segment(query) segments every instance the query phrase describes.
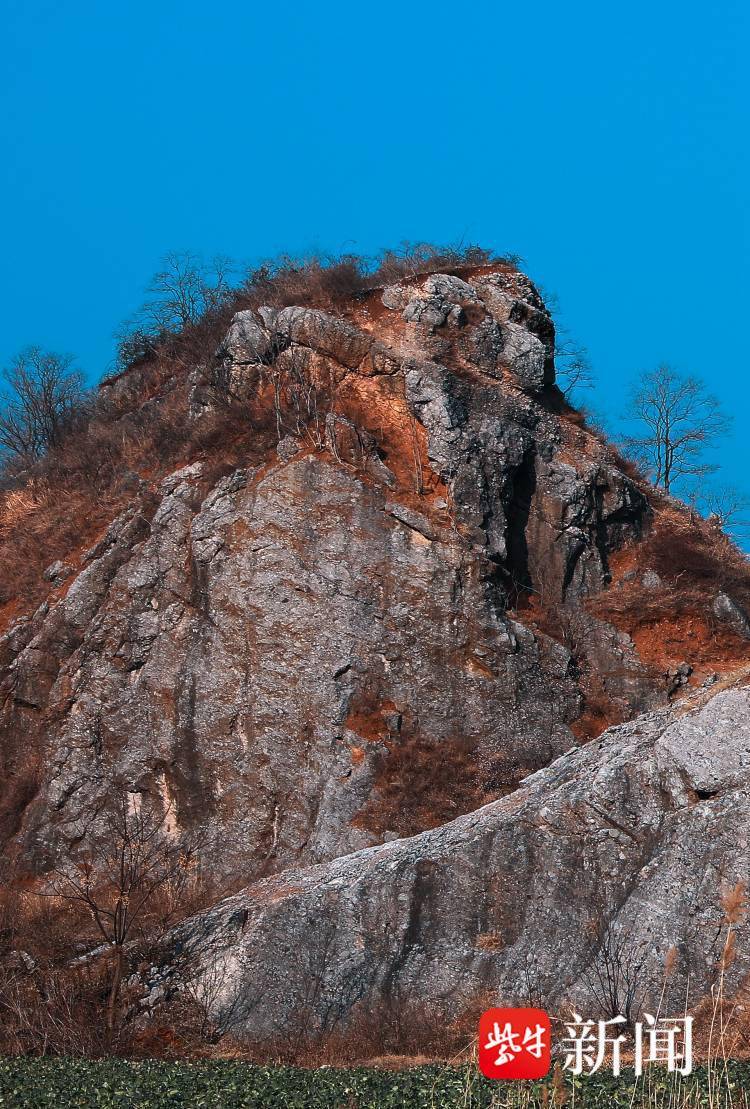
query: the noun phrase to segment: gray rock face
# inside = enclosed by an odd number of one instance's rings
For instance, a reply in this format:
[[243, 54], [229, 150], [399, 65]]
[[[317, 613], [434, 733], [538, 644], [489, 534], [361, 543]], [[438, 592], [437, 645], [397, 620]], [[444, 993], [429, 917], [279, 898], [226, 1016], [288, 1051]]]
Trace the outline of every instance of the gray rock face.
[[356, 368], [369, 352], [373, 339], [355, 327], [320, 310], [297, 307], [287, 307], [278, 312], [274, 321], [274, 330], [281, 339], [311, 348], [334, 359], [346, 368]]
[[479, 302], [479, 297], [475, 288], [470, 284], [454, 275], [432, 274], [427, 277], [424, 283], [424, 291], [428, 296], [439, 297], [455, 305], [461, 305]]
[[715, 696], [702, 711], [679, 720], [667, 727], [657, 742], [655, 750], [664, 774], [668, 778], [671, 795], [680, 798], [682, 804], [690, 804], [692, 792], [715, 795], [720, 792], [740, 787], [750, 774], [750, 694], [744, 689], [726, 691]]
[[[201, 498], [199, 466], [177, 473], [165, 482], [148, 534], [107, 582], [106, 599], [94, 620], [87, 576], [102, 578], [109, 551], [91, 563], [11, 666], [16, 699], [45, 708], [57, 722], [49, 738], [50, 775], [40, 823], [28, 829], [27, 845], [44, 859], [55, 846], [79, 837], [115, 782], [173, 805], [183, 824], [203, 827], [213, 842], [212, 866], [260, 873], [302, 859], [329, 858], [373, 841], [374, 831], [352, 822], [366, 805], [394, 737], [472, 752], [488, 783], [518, 774], [518, 768], [543, 764], [572, 741], [567, 724], [577, 713], [578, 695], [565, 649], [539, 640], [500, 612], [490, 570], [453, 543], [451, 534], [329, 461], [297, 456], [260, 477], [237, 470]], [[56, 638], [74, 619], [78, 633], [72, 641]], [[387, 714], [403, 716], [404, 723], [392, 736]], [[558, 691], [552, 710], [545, 692]]]
[[474, 542], [495, 557], [504, 571], [504, 579], [511, 592], [520, 587], [541, 589], [560, 600], [599, 589], [608, 579], [608, 552], [640, 533], [648, 509], [642, 495], [622, 473], [604, 464], [586, 465], [582, 472], [557, 458], [561, 438], [557, 424], [536, 407], [491, 385], [469, 383], [432, 361], [409, 363], [405, 376], [407, 396], [411, 410], [427, 431], [429, 461], [451, 490], [458, 515]]
[[546, 372], [547, 356], [542, 342], [532, 333], [518, 324], [508, 323], [503, 330], [502, 358], [512, 369], [519, 383], [524, 390], [531, 393], [540, 392], [549, 381]]
[[[227, 968], [226, 991], [215, 1002], [216, 1013], [232, 1004], [239, 1018], [235, 1030], [253, 1043], [269, 1042], [298, 1018], [315, 1040], [356, 1029], [364, 1014], [376, 1012], [385, 1025], [410, 1012], [429, 1012], [447, 1023], [455, 1020], [479, 998], [500, 1005], [529, 1003], [541, 995], [549, 1006], [575, 1003], [587, 1012], [602, 951], [622, 950], [641, 967], [637, 988], [647, 1010], [662, 1001], [662, 1012], [682, 1012], [686, 996], [697, 1002], [713, 983], [725, 934], [721, 898], [747, 874], [750, 827], [750, 691], [735, 688], [678, 719], [668, 712], [647, 715], [611, 730], [585, 748], [569, 752], [524, 781], [515, 794], [418, 837], [388, 843], [318, 866], [264, 880], [179, 927], [167, 943], [173, 959], [156, 979], [177, 990], [186, 973], [199, 976]], [[724, 982], [729, 995], [750, 969], [749, 924], [736, 927], [737, 953]], [[665, 958], [671, 949], [673, 966], [665, 978]]]
[[448, 346], [462, 354], [466, 361], [493, 377], [499, 378], [508, 372], [521, 389], [532, 395], [542, 392], [554, 382], [554, 325], [535, 289], [523, 275], [498, 273], [485, 275], [471, 284], [452, 275], [432, 274], [419, 284], [389, 286], [383, 291], [382, 302], [386, 308], [401, 312], [405, 321], [418, 329], [422, 350], [439, 360]]
[[[196, 418], [212, 407], [222, 387], [236, 398], [253, 396], [269, 378], [331, 382], [336, 399], [311, 435], [290, 428], [261, 468], [238, 468], [217, 480], [207, 464], [190, 465], [154, 486], [136, 484], [131, 507], [93, 550], [63, 599], [15, 626], [0, 644], [4, 701], [0, 732], [15, 760], [30, 744], [45, 770], [37, 795], [14, 827], [6, 851], [37, 872], [80, 839], [113, 787], [140, 793], [157, 807], [171, 805], [180, 826], [205, 832], [209, 864], [216, 874], [258, 876], [292, 865], [333, 859], [394, 834], [435, 825], [514, 787], [519, 778], [570, 748], [583, 701], [576, 664], [567, 645], [528, 627], [510, 608], [529, 594], [567, 605], [607, 585], [609, 553], [640, 534], [648, 507], [633, 483], [602, 459], [564, 457], [561, 423], [533, 399], [546, 385], [554, 332], [537, 293], [522, 275], [485, 273], [473, 282], [440, 273], [383, 292], [399, 321], [368, 328], [316, 309], [294, 307], [237, 312], [213, 365], [196, 368], [187, 381]], [[615, 630], [587, 617], [588, 638], [620, 712], [632, 712], [665, 696]]]
[[223, 350], [232, 361], [239, 364], [251, 364], [265, 361], [271, 354], [273, 347], [272, 337], [268, 330], [260, 324], [253, 311], [245, 310], [235, 314], [223, 344]]

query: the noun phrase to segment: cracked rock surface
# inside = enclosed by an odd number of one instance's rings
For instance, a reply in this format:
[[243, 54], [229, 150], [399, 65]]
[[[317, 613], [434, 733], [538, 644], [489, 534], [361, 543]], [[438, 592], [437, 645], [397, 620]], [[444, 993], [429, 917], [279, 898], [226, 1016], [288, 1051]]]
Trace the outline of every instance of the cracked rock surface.
[[[224, 959], [247, 1038], [270, 1041], [301, 1006], [320, 1035], [372, 1005], [395, 1011], [407, 995], [453, 1017], [486, 990], [519, 999], [532, 982], [551, 999], [573, 996], [591, 969], [593, 935], [609, 924], [633, 935], [656, 984], [666, 948], [676, 943], [680, 962], [673, 989], [707, 980], [696, 937], [715, 927], [720, 886], [746, 864], [747, 693], [736, 689], [680, 718], [668, 707], [670, 687], [642, 661], [629, 634], [593, 615], [586, 602], [611, 584], [613, 557], [639, 542], [651, 521], [647, 498], [605, 445], [566, 424], [554, 379], [554, 326], [536, 289], [524, 275], [485, 267], [464, 277], [439, 273], [391, 285], [345, 315], [297, 305], [242, 310], [234, 318], [211, 363], [189, 367], [169, 388], [183, 390], [195, 426], [224, 404], [278, 396], [285, 382], [302, 382], [316, 400], [315, 420], [278, 426], [277, 441], [261, 460], [199, 457], [171, 474], [133, 475], [132, 501], [82, 557], [48, 567], [49, 600], [11, 625], [0, 641], [0, 743], [9, 773], [32, 766], [31, 784], [0, 828], [4, 864], [34, 879], [83, 843], [113, 791], [124, 791], [199, 836], [204, 865], [219, 881], [249, 888], [180, 928], [174, 946], [199, 970]], [[579, 748], [587, 706], [586, 673], [596, 672], [614, 719], [632, 721]], [[137, 407], [145, 371], [138, 367], [104, 387], [101, 403], [116, 411]], [[738, 629], [746, 614], [721, 593], [714, 616]], [[162, 998], [171, 986], [169, 960], [154, 988]], [[729, 737], [718, 757], [713, 734]]]
[[[554, 327], [535, 289], [522, 274], [484, 273], [472, 283], [441, 273], [384, 290], [378, 327], [296, 306], [237, 313], [211, 367], [198, 367], [185, 378], [196, 421], [215, 404], [219, 383], [237, 398], [262, 390], [269, 374], [324, 374], [342, 399], [324, 416], [317, 439], [286, 433], [264, 466], [237, 467], [219, 478], [200, 460], [156, 483], [135, 482], [132, 506], [113, 522], [58, 600], [14, 625], [0, 644], [4, 708], [1, 726], [6, 752], [36, 751], [40, 784], [6, 843], [6, 855], [39, 873], [84, 836], [114, 786], [174, 810], [180, 826], [200, 832], [215, 873], [253, 878], [297, 864], [329, 860], [397, 834], [435, 825], [514, 787], [519, 778], [570, 748], [583, 701], [575, 662], [567, 644], [528, 627], [516, 605], [520, 596], [536, 592], [568, 604], [607, 585], [609, 553], [641, 535], [648, 509], [637, 487], [605, 458], [569, 457], [558, 418], [537, 400], [553, 374]], [[590, 638], [604, 662], [614, 660], [611, 695], [631, 711], [663, 697], [626, 642], [590, 618]], [[140, 370], [104, 388], [104, 403], [116, 407], [137, 395]]]
[[[665, 1012], [682, 1012], [686, 995], [696, 1002], [712, 984], [725, 935], [721, 899], [738, 875], [747, 874], [750, 825], [750, 690], [727, 690], [680, 718], [669, 710], [647, 714], [607, 732], [586, 747], [570, 751], [524, 781], [514, 794], [417, 837], [387, 843], [320, 865], [266, 879], [181, 925], [169, 939], [170, 961], [155, 978], [165, 990], [179, 987], [187, 966], [195, 976], [228, 967], [226, 985], [214, 1002], [216, 1017], [231, 1006], [240, 1033], [252, 1042], [269, 1042], [300, 1017], [315, 1037], [354, 1029], [366, 1013], [415, 1009], [449, 1025], [470, 1009], [476, 997], [502, 998], [504, 1004], [523, 1004], [539, 996], [550, 1006], [590, 999], [590, 985], [601, 965], [601, 928], [608, 928], [610, 953], [623, 943], [639, 966], [638, 989], [647, 1011], [662, 1002]], [[726, 975], [729, 995], [750, 970], [747, 922], [736, 928], [737, 955]], [[719, 736], [727, 738], [710, 769], [699, 757]], [[671, 971], [665, 982], [665, 958], [671, 949]]]
[[[322, 373], [339, 388], [341, 410], [328, 410], [316, 441], [286, 433], [264, 467], [238, 467], [217, 480], [204, 462], [196, 462], [154, 484], [136, 483], [132, 507], [114, 522], [59, 600], [12, 628], [1, 644], [5, 747], [20, 750], [29, 739], [43, 765], [38, 789], [9, 840], [9, 854], [38, 871], [82, 838], [114, 785], [173, 808], [182, 827], [201, 830], [216, 873], [250, 878], [294, 864], [332, 859], [403, 830], [419, 831], [508, 790], [529, 770], [545, 765], [574, 741], [570, 727], [583, 710], [575, 663], [566, 644], [529, 628], [514, 607], [521, 594], [538, 591], [561, 602], [585, 596], [607, 584], [609, 553], [640, 534], [648, 515], [645, 500], [634, 484], [605, 459], [568, 458], [558, 419], [534, 399], [551, 379], [555, 330], [532, 284], [520, 274], [485, 273], [474, 284], [441, 273], [385, 290], [383, 326], [367, 328], [317, 309], [294, 307], [238, 312], [211, 366], [187, 375], [195, 420], [212, 407], [219, 381], [237, 397], [261, 390], [268, 374]], [[602, 658], [628, 658], [611, 692], [632, 709], [659, 696], [627, 644], [612, 645], [605, 625], [589, 622]], [[122, 378], [105, 390], [108, 405], [121, 404], [138, 386]], [[421, 755], [421, 770], [403, 774], [399, 764], [416, 765], [410, 751]], [[433, 801], [413, 804], [414, 789]]]

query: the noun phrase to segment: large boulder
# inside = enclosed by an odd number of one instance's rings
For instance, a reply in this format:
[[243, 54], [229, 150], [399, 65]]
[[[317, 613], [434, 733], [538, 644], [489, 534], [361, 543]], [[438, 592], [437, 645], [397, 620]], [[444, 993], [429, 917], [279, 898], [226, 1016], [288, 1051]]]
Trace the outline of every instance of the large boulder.
[[236, 364], [251, 364], [264, 362], [268, 359], [274, 348], [273, 338], [269, 331], [261, 324], [253, 311], [246, 310], [235, 313], [221, 349], [221, 354], [229, 357]]
[[722, 623], [729, 627], [732, 631], [746, 639], [750, 639], [750, 618], [744, 608], [726, 592], [720, 591], [714, 599], [712, 607], [713, 615]]
[[[214, 1018], [232, 1009], [234, 1032], [255, 1044], [274, 1043], [281, 1029], [304, 1027], [311, 1041], [352, 1035], [376, 1013], [381, 1028], [400, 1027], [419, 1013], [431, 1015], [422, 1025], [426, 1041], [435, 1022], [447, 1026], [478, 1007], [544, 1002], [547, 1008], [574, 1004], [589, 1016], [601, 1016], [596, 999], [609, 972], [615, 1005], [626, 1006], [630, 989], [644, 1009], [675, 1014], [701, 999], [716, 979], [727, 928], [722, 902], [748, 873], [750, 830], [750, 690], [728, 689], [681, 717], [669, 711], [649, 714], [611, 730], [584, 749], [572, 750], [524, 781], [513, 795], [415, 838], [393, 841], [317, 867], [291, 870], [255, 885], [181, 925], [167, 940], [163, 968], [152, 979], [168, 992], [222, 973], [224, 985], [211, 999]], [[734, 959], [725, 971], [724, 988], [729, 997], [750, 971], [750, 924], [734, 925]], [[419, 1021], [410, 1038], [419, 1047]]]

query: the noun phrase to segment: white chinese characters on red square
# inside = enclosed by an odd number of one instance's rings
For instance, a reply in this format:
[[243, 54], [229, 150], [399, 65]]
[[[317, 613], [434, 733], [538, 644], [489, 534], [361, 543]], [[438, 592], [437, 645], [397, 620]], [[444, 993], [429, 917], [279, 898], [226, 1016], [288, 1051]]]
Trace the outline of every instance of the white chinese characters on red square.
[[478, 1059], [481, 1072], [489, 1079], [537, 1079], [545, 1076], [550, 1070], [550, 1019], [545, 1011], [533, 1008], [494, 1008], [486, 1011], [482, 1016], [479, 1023]]

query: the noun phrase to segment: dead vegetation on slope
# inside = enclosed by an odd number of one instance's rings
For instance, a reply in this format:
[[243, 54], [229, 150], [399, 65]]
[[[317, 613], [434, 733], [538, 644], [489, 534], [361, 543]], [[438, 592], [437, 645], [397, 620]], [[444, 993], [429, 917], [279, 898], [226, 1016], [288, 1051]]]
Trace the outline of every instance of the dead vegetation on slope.
[[586, 602], [590, 612], [629, 633], [645, 663], [663, 672], [684, 658], [694, 667], [696, 679], [737, 666], [748, 659], [748, 641], [719, 620], [712, 607], [719, 593], [726, 593], [741, 608], [750, 611], [750, 566], [746, 557], [724, 533], [679, 504], [653, 496], [654, 522], [643, 542], [612, 557], [613, 586]]
[[69, 565], [72, 570], [80, 568], [85, 551], [94, 544], [114, 518], [143, 490], [179, 466], [203, 456], [215, 463], [231, 457], [260, 460], [272, 442], [268, 413], [228, 410], [197, 425], [189, 420], [185, 392], [175, 387], [137, 411], [112, 420], [101, 414], [68, 435], [61, 447], [49, 452], [32, 471], [18, 477], [0, 496], [0, 626], [33, 608], [50, 593], [52, 585], [42, 577], [44, 570], [58, 560]]
[[[437, 270], [457, 273], [488, 264], [515, 269], [515, 261], [498, 259], [479, 247], [443, 249], [420, 243], [399, 251], [386, 251], [375, 261], [348, 255], [338, 259], [313, 258], [298, 260], [286, 257], [253, 270], [240, 286], [206, 300], [204, 311], [173, 329], [134, 326], [121, 341], [122, 369], [103, 381], [108, 397], [91, 405], [87, 397], [62, 440], [31, 467], [7, 470], [0, 486], [0, 632], [15, 618], [31, 610], [51, 592], [41, 574], [57, 560], [79, 567], [83, 553], [133, 498], [142, 482], [153, 483], [178, 467], [201, 457], [259, 464], [278, 439], [278, 416], [266, 389], [252, 404], [228, 405], [197, 422], [189, 416], [186, 376], [197, 365], [211, 362], [235, 312], [264, 305], [279, 308], [295, 304], [344, 313], [378, 286]], [[385, 411], [377, 413], [363, 383], [363, 395], [341, 396], [337, 407], [378, 430], [389, 418]], [[420, 430], [412, 428], [409, 440], [415, 439], [406, 468], [410, 475], [425, 471]], [[395, 397], [394, 414], [400, 435], [408, 415]], [[290, 396], [287, 424], [300, 425]], [[398, 449], [388, 463], [402, 469]], [[415, 483], [420, 492], [422, 482], [418, 474]]]
[[[106, 400], [73, 424], [64, 440], [0, 495], [0, 629], [47, 597], [60, 597], [71, 577], [45, 582], [42, 571], [58, 560], [80, 569], [85, 553], [119, 512], [175, 468], [201, 458], [214, 474], [234, 465], [261, 465], [270, 459], [278, 438], [290, 431], [303, 437], [306, 450], [332, 452], [339, 463], [362, 469], [362, 459], [331, 442], [324, 418], [328, 412], [343, 416], [372, 438], [371, 449], [395, 476], [398, 499], [444, 527], [453, 527], [449, 494], [429, 462], [425, 429], [412, 416], [398, 378], [347, 373], [324, 379], [315, 361], [301, 369], [301, 385], [316, 401], [306, 407], [300, 389], [280, 385], [269, 368], [261, 367], [252, 400], [225, 403], [196, 422], [189, 414], [187, 375], [198, 363], [212, 360], [235, 311], [267, 304], [279, 308], [292, 304], [317, 307], [358, 319], [380, 302], [379, 287], [439, 270], [468, 276], [487, 267], [513, 270], [514, 261], [496, 259], [478, 249], [440, 251], [428, 246], [401, 253], [386, 253], [375, 266], [351, 256], [329, 262], [317, 258], [300, 263], [287, 258], [254, 271], [242, 286], [210, 301], [204, 312], [175, 330], [146, 335], [141, 348], [131, 343], [132, 365], [105, 383]], [[731, 669], [747, 657], [747, 642], [716, 619], [711, 608], [718, 591], [727, 591], [741, 606], [750, 605], [750, 573], [745, 557], [720, 533], [675, 504], [657, 496], [635, 469], [553, 388], [542, 401], [561, 420], [571, 464], [604, 459], [632, 477], [653, 503], [654, 524], [642, 542], [610, 557], [613, 585], [585, 603], [589, 613], [629, 634], [657, 685], [672, 666], [687, 659], [698, 679], [715, 670]], [[511, 781], [485, 785], [470, 748], [464, 742], [442, 745], [439, 766], [428, 743], [402, 735], [380, 767], [376, 801], [360, 817], [363, 825], [380, 834], [390, 829], [404, 835], [438, 824], [513, 786]], [[560, 604], [557, 595], [528, 597], [528, 612], [537, 630], [568, 647], [584, 699], [582, 714], [573, 726], [579, 739], [589, 739], [625, 717], [623, 703], [611, 694], [609, 677], [586, 649], [587, 626], [575, 609]], [[19, 804], [9, 804], [9, 820], [31, 787], [15, 783]], [[642, 583], [647, 570], [662, 583], [654, 590]]]

